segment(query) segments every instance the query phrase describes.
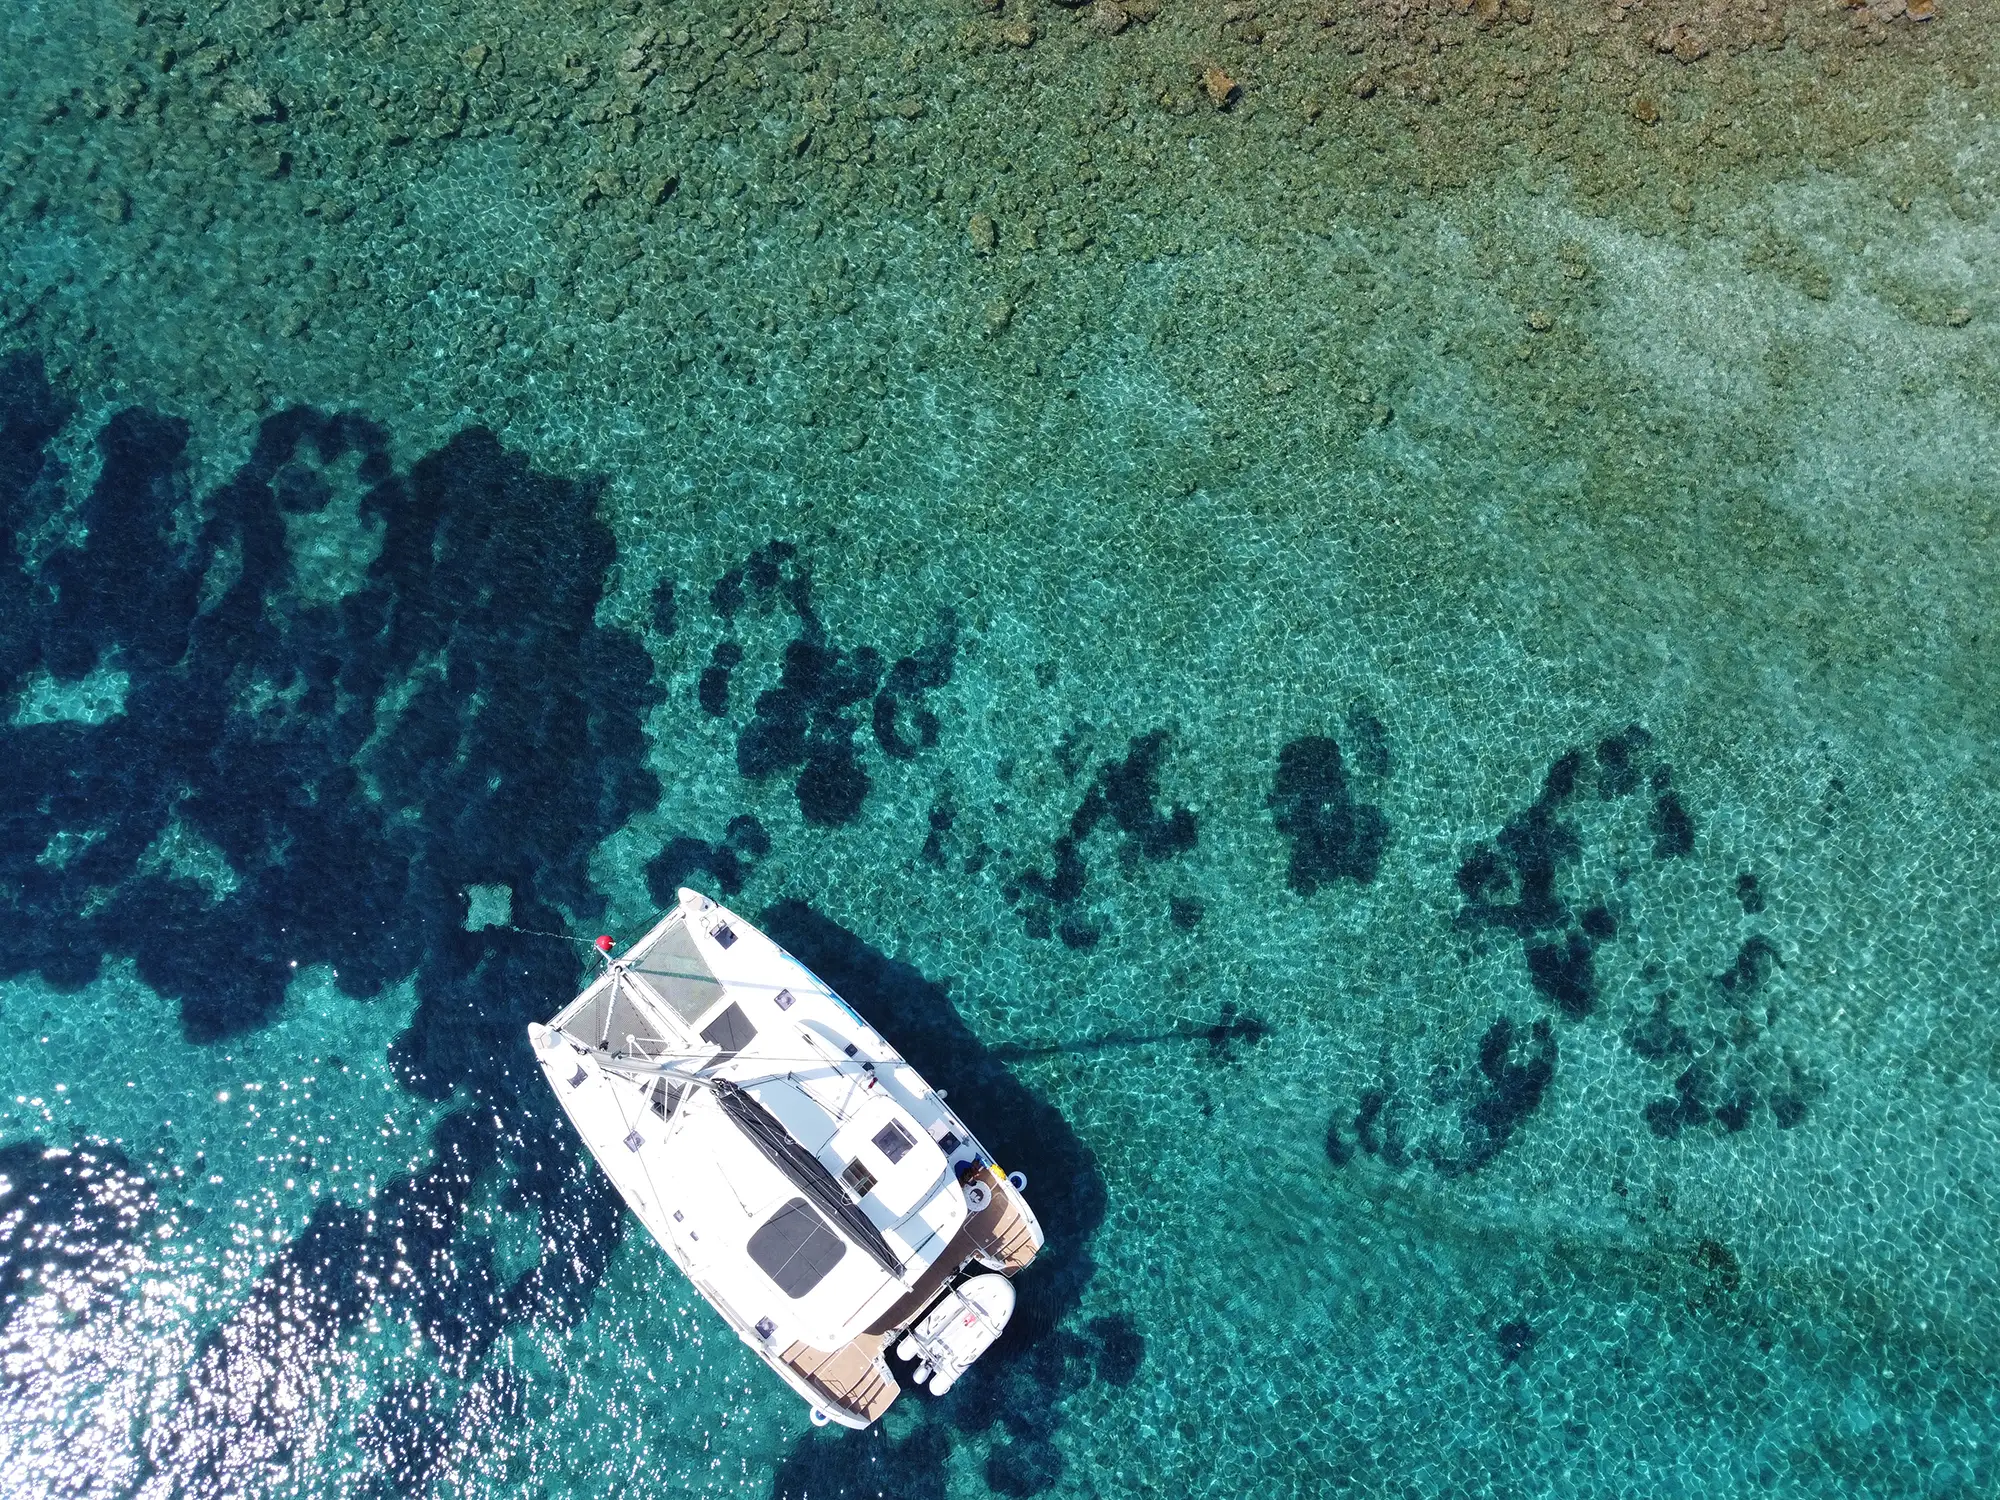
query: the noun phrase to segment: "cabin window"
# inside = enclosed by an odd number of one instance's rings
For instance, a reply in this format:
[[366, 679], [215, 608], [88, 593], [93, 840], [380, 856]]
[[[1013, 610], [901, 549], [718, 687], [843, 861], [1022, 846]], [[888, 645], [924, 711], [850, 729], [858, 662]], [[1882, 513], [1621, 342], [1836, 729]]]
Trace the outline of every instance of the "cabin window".
[[915, 1144], [914, 1138], [906, 1131], [899, 1121], [891, 1120], [873, 1136], [873, 1144], [892, 1165], [898, 1164]]
[[663, 1077], [656, 1082], [651, 1097], [651, 1107], [654, 1113], [663, 1120], [671, 1118], [680, 1101], [684, 1089], [683, 1085], [671, 1084]]
[[747, 1249], [752, 1260], [793, 1300], [806, 1296], [826, 1277], [846, 1252], [846, 1242], [826, 1225], [801, 1197], [788, 1201], [749, 1237]]
[[857, 1198], [865, 1197], [876, 1184], [876, 1179], [863, 1162], [857, 1158], [848, 1165], [842, 1174], [842, 1180], [853, 1192]]

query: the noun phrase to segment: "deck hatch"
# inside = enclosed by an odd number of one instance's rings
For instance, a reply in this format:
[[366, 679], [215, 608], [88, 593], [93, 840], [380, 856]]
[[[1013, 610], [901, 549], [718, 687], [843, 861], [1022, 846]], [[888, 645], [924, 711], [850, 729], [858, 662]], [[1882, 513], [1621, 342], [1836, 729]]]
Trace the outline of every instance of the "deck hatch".
[[720, 1053], [708, 1066], [715, 1066], [735, 1056], [756, 1037], [756, 1029], [739, 1006], [733, 1002], [717, 1016], [699, 1033], [704, 1041], [721, 1049]]
[[899, 1121], [892, 1119], [872, 1137], [873, 1144], [892, 1165], [899, 1164], [916, 1143]]
[[802, 1197], [787, 1202], [750, 1236], [747, 1247], [751, 1259], [793, 1300], [809, 1294], [841, 1260], [848, 1244], [825, 1224]]

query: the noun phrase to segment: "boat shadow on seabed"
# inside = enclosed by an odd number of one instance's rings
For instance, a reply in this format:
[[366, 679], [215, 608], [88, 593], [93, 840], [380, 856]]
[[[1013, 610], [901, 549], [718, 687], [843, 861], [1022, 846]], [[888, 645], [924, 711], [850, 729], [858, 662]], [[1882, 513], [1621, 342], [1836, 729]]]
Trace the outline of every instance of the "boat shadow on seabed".
[[945, 1494], [947, 1463], [954, 1439], [1004, 1429], [989, 1448], [985, 1478], [991, 1489], [1013, 1497], [1042, 1493], [1058, 1482], [1065, 1462], [1051, 1439], [1063, 1420], [1063, 1398], [1098, 1378], [1125, 1385], [1135, 1377], [1144, 1355], [1143, 1335], [1122, 1315], [1092, 1319], [1080, 1334], [1065, 1328], [1094, 1272], [1090, 1242], [1106, 1211], [1106, 1190], [1092, 1153], [1057, 1110], [1021, 1083], [961, 1019], [945, 986], [881, 952], [800, 901], [786, 900], [766, 909], [758, 921], [769, 935], [868, 1015], [872, 1023], [926, 1076], [944, 1080], [1003, 1167], [1027, 1173], [1031, 1200], [1047, 1234], [1047, 1248], [1017, 1282], [1019, 1304], [1006, 1334], [944, 1398], [919, 1397], [915, 1431], [895, 1439], [878, 1426], [863, 1432], [822, 1431], [803, 1435], [780, 1464], [772, 1485], [775, 1498], [889, 1494], [915, 1500]]
[[[278, 1014], [297, 968], [327, 967], [356, 1003], [409, 981], [418, 1005], [390, 1060], [403, 1087], [434, 1103], [465, 1096], [432, 1130], [430, 1161], [386, 1183], [365, 1208], [326, 1196], [196, 1350], [177, 1397], [138, 1432], [140, 1494], [254, 1492], [322, 1446], [345, 1416], [313, 1396], [343, 1337], [373, 1313], [407, 1314], [424, 1333], [438, 1370], [394, 1383], [354, 1423], [369, 1464], [357, 1491], [422, 1494], [451, 1467], [460, 1435], [521, 1422], [525, 1382], [487, 1355], [510, 1325], [570, 1326], [583, 1317], [626, 1223], [609, 1185], [584, 1172], [521, 1039], [536, 1006], [574, 984], [575, 950], [533, 934], [602, 913], [588, 852], [658, 797], [642, 724], [662, 692], [640, 638], [596, 621], [616, 544], [597, 513], [598, 485], [546, 475], [475, 428], [397, 474], [385, 431], [360, 417], [293, 409], [267, 417], [242, 468], [195, 503], [186, 423], [133, 408], [113, 415], [95, 435], [99, 465], [77, 512], [81, 534], [36, 563], [17, 544], [60, 520], [69, 483], [55, 440], [75, 413], [30, 355], [0, 360], [0, 693], [46, 678], [64, 685], [116, 661], [127, 686], [110, 718], [0, 724], [13, 799], [0, 839], [0, 972], [74, 994], [117, 958], [179, 1011], [187, 1044], [222, 1048]], [[1029, 1178], [1050, 1248], [1022, 1279], [1014, 1327], [947, 1398], [924, 1402], [913, 1434], [806, 1435], [778, 1469], [778, 1493], [941, 1495], [953, 1437], [1004, 1428], [987, 1465], [995, 1490], [1032, 1495], [1057, 1481], [1062, 1397], [1094, 1379], [1131, 1381], [1144, 1355], [1139, 1334], [1115, 1316], [1066, 1330], [1093, 1270], [1088, 1245], [1105, 1212], [1105, 1189], [1087, 1148], [960, 1020], [944, 988], [795, 902], [765, 916], [769, 932], [856, 1001], [920, 1069], [965, 1091], [985, 1141]], [[182, 1212], [158, 1196], [184, 1151], [166, 1139], [132, 1157], [92, 1145], [90, 1162], [2, 1142], [9, 1174], [43, 1204], [0, 1225], [0, 1280], [29, 1239], [71, 1263], [125, 1257], [158, 1215]], [[308, 586], [286, 531], [345, 506], [380, 547], [340, 588]], [[536, 1216], [544, 1253], [510, 1279], [467, 1214], [480, 1183], [505, 1177], [508, 1211]], [[235, 883], [217, 891], [148, 857], [179, 826], [219, 851]], [[510, 887], [515, 928], [466, 931], [466, 888], [483, 879]], [[397, 683], [410, 689], [399, 711], [382, 708]]]
[[[467, 885], [483, 878], [511, 886], [515, 920], [537, 929], [601, 911], [587, 853], [657, 795], [642, 724], [659, 691], [640, 639], [594, 622], [616, 545], [596, 512], [599, 484], [546, 476], [475, 428], [397, 474], [384, 430], [362, 418], [296, 408], [267, 417], [236, 474], [196, 499], [186, 422], [134, 408], [114, 413], [95, 434], [96, 476], [67, 474], [56, 439], [75, 414], [32, 356], [0, 357], [0, 699], [41, 681], [65, 687], [114, 662], [124, 689], [115, 712], [0, 722], [10, 793], [0, 836], [0, 978], [36, 975], [56, 996], [76, 993], [116, 960], [178, 1010], [186, 1046], [222, 1048], [276, 1018], [299, 971], [326, 970], [357, 1005], [407, 981], [418, 1005], [390, 1060], [403, 1088], [432, 1103], [464, 1097], [430, 1132], [431, 1155], [360, 1204], [324, 1195], [221, 1322], [200, 1336], [176, 1397], [134, 1429], [139, 1494], [255, 1494], [323, 1451], [348, 1414], [319, 1393], [346, 1335], [372, 1314], [406, 1315], [421, 1330], [437, 1370], [396, 1382], [353, 1420], [367, 1462], [352, 1491], [421, 1495], [452, 1463], [459, 1436], [520, 1421], [524, 1382], [487, 1355], [510, 1325], [570, 1326], [582, 1318], [625, 1225], [614, 1193], [578, 1166], [519, 1036], [535, 1005], [575, 979], [574, 950], [519, 931], [465, 931]], [[203, 1166], [163, 1125], [123, 1153], [85, 1141], [87, 1164], [36, 1141], [0, 1145], [0, 1168], [44, 1204], [0, 1216], [0, 1284], [21, 1263], [123, 1264], [160, 1214], [195, 1224], [196, 1208], [162, 1199], [168, 1184]], [[509, 1211], [535, 1218], [543, 1253], [510, 1278], [468, 1211], [481, 1183], [500, 1179]], [[381, 545], [339, 579], [315, 578], [287, 527], [331, 525], [344, 511]], [[230, 878], [221, 884], [155, 854], [191, 837]], [[58, 540], [38, 563], [18, 540], [42, 534]], [[66, 496], [88, 485], [70, 523]]]

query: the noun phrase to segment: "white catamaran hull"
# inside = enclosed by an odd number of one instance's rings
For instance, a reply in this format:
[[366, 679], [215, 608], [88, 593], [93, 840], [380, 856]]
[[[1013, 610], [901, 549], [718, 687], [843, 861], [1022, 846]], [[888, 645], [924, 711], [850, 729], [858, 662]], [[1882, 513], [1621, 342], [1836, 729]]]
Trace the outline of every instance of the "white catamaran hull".
[[[988, 1285], [1025, 1267], [1043, 1245], [1043, 1233], [1016, 1180], [1010, 1182], [941, 1094], [829, 987], [743, 919], [687, 889], [675, 910], [547, 1024], [528, 1027], [537, 1057], [564, 1110], [633, 1213], [741, 1338], [823, 1417], [856, 1429], [876, 1421], [901, 1390], [884, 1355], [934, 1307], [957, 1312], [922, 1325], [948, 1331], [976, 1307], [975, 1325], [920, 1366], [919, 1377], [941, 1392], [997, 1337], [1014, 1302]], [[1001, 1274], [963, 1281], [970, 1268]]]

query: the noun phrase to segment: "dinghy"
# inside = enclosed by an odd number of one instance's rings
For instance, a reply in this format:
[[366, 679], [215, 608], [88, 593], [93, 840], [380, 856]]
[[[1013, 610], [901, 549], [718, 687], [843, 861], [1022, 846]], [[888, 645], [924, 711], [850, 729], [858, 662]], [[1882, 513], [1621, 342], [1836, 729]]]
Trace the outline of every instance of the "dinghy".
[[676, 908], [622, 956], [605, 949], [606, 969], [549, 1023], [527, 1028], [537, 1059], [568, 1116], [633, 1213], [721, 1317], [807, 1403], [815, 1420], [863, 1429], [879, 1419], [901, 1391], [885, 1353], [918, 1360], [917, 1381], [942, 1395], [999, 1335], [1013, 1309], [1012, 1276], [1031, 1262], [1045, 1241], [1019, 1172], [1004, 1173], [938, 1091], [835, 992], [748, 922], [693, 890], [681, 889]]
[[899, 1358], [917, 1363], [915, 1382], [920, 1388], [928, 1382], [933, 1395], [944, 1395], [968, 1366], [991, 1346], [1011, 1316], [1015, 1300], [1014, 1288], [1004, 1276], [988, 1273], [972, 1277], [951, 1289], [902, 1341], [896, 1352]]

